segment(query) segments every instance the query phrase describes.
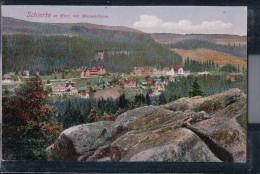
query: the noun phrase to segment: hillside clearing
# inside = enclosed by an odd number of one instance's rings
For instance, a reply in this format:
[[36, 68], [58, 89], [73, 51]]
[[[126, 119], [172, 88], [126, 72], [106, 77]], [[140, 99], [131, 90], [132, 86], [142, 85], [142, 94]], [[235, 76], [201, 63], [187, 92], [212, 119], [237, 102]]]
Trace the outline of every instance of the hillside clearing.
[[111, 98], [109, 97], [116, 99], [114, 98], [119, 98], [120, 94], [118, 91], [119, 88], [117, 87], [113, 88], [107, 89], [96, 91], [98, 92], [94, 93], [94, 97], [95, 99], [99, 99], [101, 98], [106, 99]]
[[225, 66], [227, 64], [231, 64], [236, 67], [239, 66], [241, 69], [244, 65], [244, 67], [247, 67], [247, 61], [241, 58], [237, 57], [224, 53], [207, 49], [188, 50], [178, 49], [174, 48], [173, 51], [182, 56], [183, 61], [187, 59], [187, 57], [188, 57], [193, 60], [200, 61], [200, 62], [213, 61], [221, 67]]

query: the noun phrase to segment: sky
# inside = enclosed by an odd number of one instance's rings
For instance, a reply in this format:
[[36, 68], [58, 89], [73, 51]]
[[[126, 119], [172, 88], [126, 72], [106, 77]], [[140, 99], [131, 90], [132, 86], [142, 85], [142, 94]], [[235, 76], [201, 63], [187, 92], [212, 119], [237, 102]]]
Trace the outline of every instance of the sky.
[[[124, 26], [140, 30], [147, 33], [165, 33], [188, 34], [194, 33], [199, 34], [230, 34], [243, 36], [247, 36], [247, 8], [242, 6], [233, 7], [223, 6], [210, 6], [212, 7], [204, 6], [31, 6], [23, 6], [2, 6], [2, 16], [7, 17], [13, 17], [19, 19], [35, 22], [60, 23], [80, 23], [78, 22], [115, 26]], [[48, 14], [48, 16], [38, 17], [33, 14]]]

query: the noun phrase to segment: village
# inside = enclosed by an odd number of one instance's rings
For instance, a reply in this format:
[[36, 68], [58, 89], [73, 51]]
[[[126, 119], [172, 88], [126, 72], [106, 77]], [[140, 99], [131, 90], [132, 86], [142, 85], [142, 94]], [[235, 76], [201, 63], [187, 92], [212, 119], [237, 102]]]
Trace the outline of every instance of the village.
[[[60, 79], [43, 80], [43, 85], [49, 96], [55, 97], [62, 97], [67, 96], [79, 98], [83, 99], [87, 99], [93, 96], [96, 99], [118, 98], [122, 93], [126, 92], [127, 95], [131, 95], [130, 98], [137, 94], [144, 94], [148, 93], [152, 99], [156, 98], [160, 96], [161, 92], [165, 91], [165, 87], [167, 86], [169, 82], [175, 83], [177, 78], [180, 76], [186, 76], [193, 74], [188, 71], [184, 71], [182, 66], [178, 66], [164, 67], [163, 69], [159, 69], [155, 67], [135, 67], [131, 73], [108, 73], [104, 65], [99, 67], [83, 68], [74, 70], [80, 73], [80, 77], [75, 77]], [[2, 84], [10, 87], [8, 88], [4, 87], [4, 91], [8, 89], [8, 93], [12, 93], [12, 95], [15, 95], [15, 90], [19, 85], [23, 83], [30, 78], [29, 70], [25, 70], [21, 75], [17, 75], [13, 72], [6, 74], [2, 77]], [[236, 75], [236, 73], [229, 73], [226, 78], [232, 81]], [[39, 71], [34, 71], [33, 74], [39, 76], [44, 79], [41, 75]], [[209, 74], [211, 72], [199, 72], [195, 75]], [[13, 80], [15, 76], [16, 80]]]
[[[75, 78], [51, 80], [43, 83], [45, 90], [49, 92], [49, 95], [60, 96], [65, 96], [63, 95], [79, 97], [85, 99], [89, 98], [91, 94], [90, 93], [94, 94], [95, 99], [101, 97], [105, 99], [109, 97], [114, 98], [118, 98], [120, 94], [116, 91], [128, 90], [129, 91], [134, 90], [132, 91], [146, 92], [150, 90], [149, 94], [152, 96], [158, 96], [161, 92], [165, 90], [165, 86], [170, 82], [175, 82], [175, 77], [185, 75], [183, 68], [179, 66], [171, 67], [164, 68], [163, 70], [159, 70], [154, 67], [135, 67], [132, 73], [128, 74], [122, 73], [107, 73], [105, 66], [95, 67], [82, 69], [80, 74], [80, 78]], [[6, 74], [2, 77], [2, 84], [16, 86], [12, 89], [11, 87], [11, 92], [26, 80], [30, 77], [29, 71], [24, 71], [21, 76], [15, 76], [14, 72]], [[33, 75], [41, 76], [39, 71], [35, 71]], [[76, 85], [78, 81], [86, 82], [80, 85]], [[94, 83], [90, 84], [89, 81], [97, 80]], [[18, 78], [18, 80], [14, 81], [13, 78], [14, 76]], [[107, 90], [103, 95], [98, 93]], [[111, 95], [107, 94], [111, 92]]]

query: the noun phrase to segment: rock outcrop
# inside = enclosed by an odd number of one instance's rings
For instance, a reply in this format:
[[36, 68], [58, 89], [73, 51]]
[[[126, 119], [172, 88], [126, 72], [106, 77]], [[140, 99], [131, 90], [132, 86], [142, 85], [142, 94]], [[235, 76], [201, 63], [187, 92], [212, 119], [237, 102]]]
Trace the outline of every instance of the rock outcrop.
[[70, 161], [160, 161], [183, 162], [246, 162], [246, 156], [246, 95], [242, 93], [239, 89], [231, 89], [229, 91], [207, 97], [182, 98], [162, 106], [147, 106], [128, 111], [118, 116], [115, 121], [103, 121], [72, 127], [63, 131], [55, 143], [47, 148], [47, 155], [49, 160]]

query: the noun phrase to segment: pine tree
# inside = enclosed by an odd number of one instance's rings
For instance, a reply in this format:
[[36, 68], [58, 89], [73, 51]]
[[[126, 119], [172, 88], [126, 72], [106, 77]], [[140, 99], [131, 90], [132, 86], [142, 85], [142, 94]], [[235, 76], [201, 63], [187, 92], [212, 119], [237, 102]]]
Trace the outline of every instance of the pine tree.
[[146, 101], [145, 98], [143, 94], [140, 94], [140, 99], [142, 104], [143, 102], [143, 104], [147, 102]]
[[75, 115], [74, 113], [75, 117], [75, 123], [80, 124], [84, 124], [85, 122], [83, 115], [81, 112], [80, 105], [78, 104], [75, 110]]
[[123, 108], [127, 107], [127, 106], [129, 102], [125, 97], [125, 96], [124, 92], [121, 96], [120, 94], [119, 101], [118, 105], [120, 107], [118, 108]]
[[66, 105], [66, 110], [63, 117], [64, 117], [63, 124], [63, 128], [66, 129], [72, 126], [73, 124], [74, 126], [75, 120], [74, 118], [73, 118], [75, 114], [75, 110], [71, 103], [71, 102], [69, 99], [67, 106]]
[[167, 103], [164, 93], [162, 93], [159, 97], [159, 105], [161, 105]]
[[216, 69], [215, 62], [213, 60], [212, 62], [212, 67], [215, 72]]
[[91, 102], [90, 101], [89, 99], [86, 104], [86, 106], [85, 104], [83, 110], [82, 114], [84, 119], [87, 124], [88, 121], [88, 116], [90, 113], [92, 106]]
[[89, 95], [91, 99], [94, 97], [94, 92], [92, 87], [90, 87], [89, 91]]
[[139, 100], [139, 96], [137, 94], [135, 95], [134, 104], [138, 104]]
[[169, 99], [169, 102], [175, 101], [177, 98], [175, 94], [173, 95], [171, 95]]
[[194, 80], [192, 85], [191, 90], [189, 93], [190, 97], [198, 96], [202, 96], [203, 94], [204, 93], [200, 90], [200, 86], [198, 82], [196, 77], [195, 76], [195, 80]]
[[150, 97], [148, 93], [146, 95], [146, 104], [149, 106], [151, 103]]

